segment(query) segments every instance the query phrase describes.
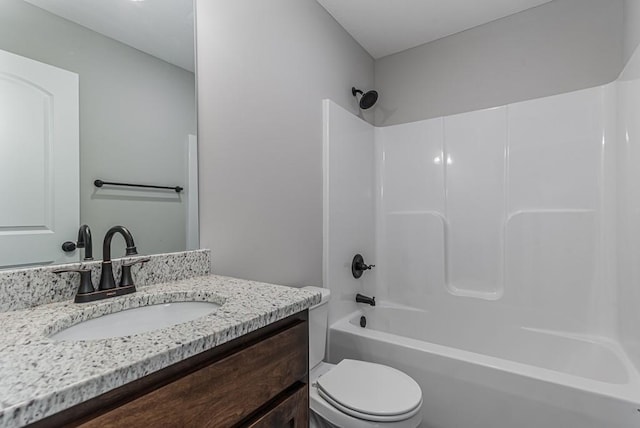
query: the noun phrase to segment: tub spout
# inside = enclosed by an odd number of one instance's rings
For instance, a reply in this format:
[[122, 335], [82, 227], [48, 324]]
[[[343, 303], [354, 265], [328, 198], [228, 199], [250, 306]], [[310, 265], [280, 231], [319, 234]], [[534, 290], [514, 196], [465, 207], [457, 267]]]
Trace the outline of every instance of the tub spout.
[[356, 299], [355, 299], [357, 303], [363, 303], [371, 305], [369, 306], [374, 306], [376, 305], [375, 301], [375, 297], [369, 297], [358, 293], [356, 296]]

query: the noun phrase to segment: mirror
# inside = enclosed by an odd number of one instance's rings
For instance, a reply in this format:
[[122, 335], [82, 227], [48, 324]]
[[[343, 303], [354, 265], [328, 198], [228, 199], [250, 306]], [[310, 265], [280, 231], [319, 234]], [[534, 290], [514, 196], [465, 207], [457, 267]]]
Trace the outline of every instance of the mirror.
[[[0, 0], [0, 97], [0, 268], [12, 268], [81, 260], [82, 250], [64, 252], [61, 247], [64, 241], [76, 241], [79, 225], [88, 224], [92, 231], [94, 259], [101, 260], [103, 235], [112, 225], [123, 225], [131, 230], [140, 254], [162, 253], [197, 248], [197, 170], [193, 0]], [[178, 187], [184, 190], [115, 186], [96, 187], [93, 182], [98, 179], [108, 182]], [[112, 257], [124, 256], [124, 243], [118, 238], [113, 241]], [[65, 227], [58, 223], [64, 220], [72, 225]]]

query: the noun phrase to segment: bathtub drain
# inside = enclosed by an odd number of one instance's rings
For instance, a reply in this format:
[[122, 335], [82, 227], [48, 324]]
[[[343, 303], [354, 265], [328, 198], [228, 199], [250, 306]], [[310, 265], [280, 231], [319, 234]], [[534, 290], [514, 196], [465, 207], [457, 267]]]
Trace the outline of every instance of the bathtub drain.
[[362, 328], [366, 327], [366, 325], [367, 321], [365, 316], [361, 316], [360, 319], [360, 325]]

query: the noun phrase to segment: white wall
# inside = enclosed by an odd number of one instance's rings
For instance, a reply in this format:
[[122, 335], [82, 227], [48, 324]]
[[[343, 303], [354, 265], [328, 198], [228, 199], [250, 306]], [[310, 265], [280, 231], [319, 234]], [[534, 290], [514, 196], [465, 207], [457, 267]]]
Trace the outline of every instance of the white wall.
[[367, 264], [376, 264], [374, 214], [375, 210], [374, 179], [374, 127], [331, 101], [326, 99], [323, 104], [324, 132], [323, 138], [324, 180], [323, 192], [324, 208], [323, 219], [324, 225], [323, 286], [331, 290], [329, 317], [330, 323], [356, 310], [355, 295], [361, 293], [371, 296], [375, 291], [375, 280], [376, 270], [365, 272], [358, 280], [352, 276], [351, 266], [353, 258], [356, 254], [361, 254]]
[[197, 52], [200, 179], [200, 241], [202, 246], [212, 249], [213, 270], [217, 273], [290, 285], [321, 285], [322, 279], [322, 99], [330, 98], [353, 113], [358, 111], [350, 90], [351, 86], [371, 87], [373, 83], [373, 60], [333, 19], [315, 0], [226, 1], [218, 0], [197, 0]]
[[618, 157], [617, 162], [618, 198], [618, 216], [617, 220], [618, 232], [618, 245], [617, 249], [618, 263], [618, 316], [621, 341], [636, 365], [640, 368], [640, 336], [637, 331], [640, 324], [640, 233], [640, 124], [638, 117], [640, 110], [640, 49], [636, 49], [618, 82]]
[[[375, 64], [375, 88], [381, 93], [374, 119], [377, 126], [385, 126], [481, 109], [600, 85], [615, 80], [623, 66], [623, 0], [556, 0], [541, 6], [414, 48], [377, 60]], [[626, 27], [638, 37], [639, 31], [633, 26]]]
[[[188, 135], [195, 133], [195, 87], [194, 74], [54, 15], [20, 0], [1, 0], [0, 5], [0, 48], [24, 56], [77, 73], [80, 77], [80, 221], [90, 224], [94, 237], [94, 258], [102, 257], [101, 239], [109, 227], [118, 224], [128, 226], [134, 235], [139, 252], [144, 254], [185, 250], [185, 203], [178, 195], [166, 192], [96, 191], [92, 181], [96, 178], [117, 181], [185, 185], [184, 160]], [[119, 238], [114, 241], [112, 255], [124, 254], [124, 242]]]

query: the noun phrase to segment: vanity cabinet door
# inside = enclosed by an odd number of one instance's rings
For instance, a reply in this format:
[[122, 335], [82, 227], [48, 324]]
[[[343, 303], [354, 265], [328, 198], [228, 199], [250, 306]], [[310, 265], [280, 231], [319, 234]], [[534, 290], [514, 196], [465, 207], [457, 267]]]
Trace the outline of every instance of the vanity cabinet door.
[[273, 407], [252, 423], [248, 423], [248, 428], [304, 428], [308, 427], [309, 395], [308, 384], [301, 384], [297, 389], [277, 403]]

